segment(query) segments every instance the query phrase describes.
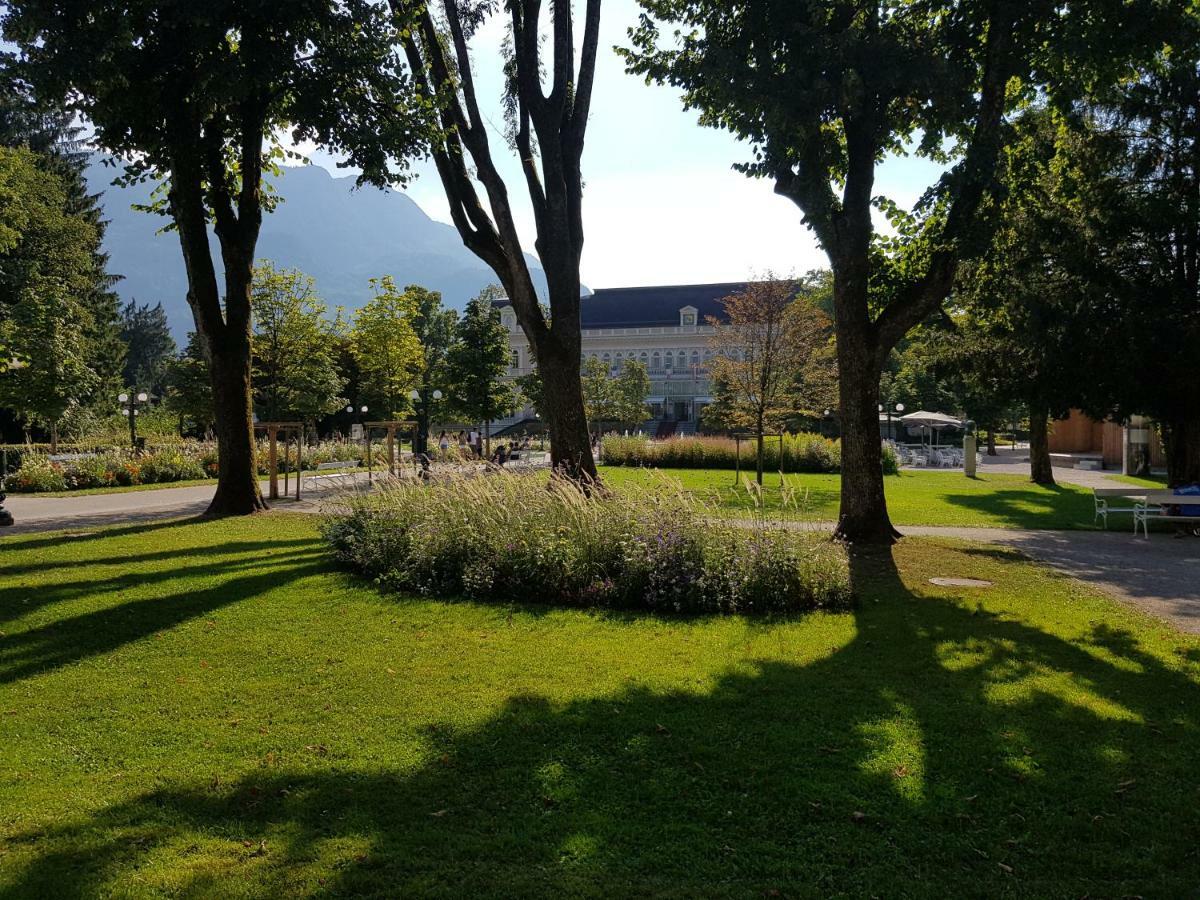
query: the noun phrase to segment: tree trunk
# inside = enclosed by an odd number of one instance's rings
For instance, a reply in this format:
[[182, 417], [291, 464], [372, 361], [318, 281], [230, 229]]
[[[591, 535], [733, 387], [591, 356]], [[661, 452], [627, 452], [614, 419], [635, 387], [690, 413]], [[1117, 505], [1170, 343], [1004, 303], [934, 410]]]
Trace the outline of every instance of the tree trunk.
[[1200, 483], [1200, 419], [1163, 422], [1164, 448], [1167, 460], [1168, 478], [1168, 486], [1172, 487]]
[[551, 440], [551, 463], [554, 471], [585, 485], [598, 482], [599, 478], [591, 448], [590, 436], [584, 408], [578, 349], [562, 348], [552, 334], [540, 342], [537, 352], [537, 367], [543, 383], [543, 411]]
[[882, 453], [878, 419], [880, 366], [875, 334], [868, 315], [866, 259], [860, 265], [846, 264], [835, 276], [835, 302], [841, 443], [841, 505], [834, 537], [855, 544], [892, 544], [900, 535], [891, 525], [884, 491]]
[[232, 347], [213, 347], [210, 367], [218, 447], [218, 485], [205, 515], [212, 516], [243, 515], [267, 509], [259, 488], [252, 416], [250, 358], [248, 341], [231, 340]]
[[995, 431], [991, 429], [989, 429], [986, 434], [986, 452], [988, 456], [996, 456], [998, 455]]
[[1049, 449], [1049, 431], [1048, 412], [1044, 407], [1030, 406], [1030, 449], [1031, 481], [1037, 484], [1051, 486], [1055, 484]]
[[50, 427], [50, 449], [52, 454], [57, 454], [58, 450], [58, 430], [56, 422], [51, 422]]

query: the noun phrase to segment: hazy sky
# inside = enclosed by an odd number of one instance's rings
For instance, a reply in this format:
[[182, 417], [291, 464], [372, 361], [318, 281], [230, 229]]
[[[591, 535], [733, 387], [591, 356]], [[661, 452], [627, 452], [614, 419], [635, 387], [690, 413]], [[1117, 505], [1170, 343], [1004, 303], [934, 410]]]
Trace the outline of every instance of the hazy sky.
[[[774, 195], [770, 182], [750, 179], [730, 169], [733, 163], [750, 159], [749, 147], [727, 133], [699, 127], [696, 112], [684, 112], [677, 91], [647, 84], [626, 72], [611, 47], [626, 43], [626, 29], [636, 22], [639, 7], [634, 0], [604, 0], [599, 59], [583, 163], [585, 248], [582, 261], [582, 281], [592, 287], [736, 281], [770, 268], [778, 273], [801, 272], [828, 263], [790, 200]], [[520, 167], [503, 143], [499, 51], [504, 26], [498, 16], [472, 42], [478, 94], [497, 130], [492, 149], [500, 155], [511, 198], [519, 202], [526, 199]], [[908, 206], [938, 174], [933, 164], [915, 158], [889, 161], [879, 173], [876, 190]], [[448, 207], [432, 163], [422, 163], [408, 193], [434, 218], [449, 222]], [[519, 222], [526, 251], [534, 253], [532, 215], [522, 202]], [[315, 154], [312, 161], [328, 165], [330, 160]]]

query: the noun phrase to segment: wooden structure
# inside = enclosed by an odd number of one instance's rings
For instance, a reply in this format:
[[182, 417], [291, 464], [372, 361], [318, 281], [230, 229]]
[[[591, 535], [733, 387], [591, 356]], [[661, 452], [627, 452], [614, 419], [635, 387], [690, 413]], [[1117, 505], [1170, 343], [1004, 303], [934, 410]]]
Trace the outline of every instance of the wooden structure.
[[[735, 473], [733, 483], [735, 487], [739, 486], [741, 470], [740, 445], [744, 441], [750, 443], [755, 447], [755, 461], [757, 461], [757, 434], [750, 432], [735, 432], [731, 435], [735, 441]], [[766, 441], [771, 438], [779, 438], [779, 473], [781, 480], [781, 487], [784, 473], [785, 433], [770, 433], [764, 432], [763, 436], [764, 442], [764, 455], [766, 447]], [[754, 472], [757, 474], [757, 464]]]
[[414, 436], [413, 446], [415, 447], [415, 433], [418, 423], [412, 420], [391, 420], [364, 423], [363, 428], [369, 484], [373, 478], [373, 469], [371, 455], [371, 436], [373, 430], [382, 429], [386, 431], [386, 447], [389, 475], [394, 477], [397, 473], [396, 435], [397, 431], [412, 429]]
[[283, 439], [284, 469], [284, 497], [290, 494], [288, 462], [293, 441], [295, 445], [296, 472], [295, 499], [300, 500], [302, 450], [304, 427], [302, 422], [267, 422], [255, 424], [255, 431], [265, 431], [268, 439], [269, 499], [276, 500], [280, 498], [278, 481], [279, 441], [281, 434]]
[[[1125, 436], [1122, 424], [1111, 420], [1097, 421], [1078, 410], [1072, 410], [1067, 418], [1052, 421], [1048, 442], [1050, 453], [1081, 455], [1093, 455], [1102, 458], [1105, 468], [1121, 469], [1123, 464], [1123, 448]], [[1152, 467], [1162, 467], [1166, 465], [1166, 459], [1156, 429], [1150, 428], [1148, 434], [1149, 462]]]

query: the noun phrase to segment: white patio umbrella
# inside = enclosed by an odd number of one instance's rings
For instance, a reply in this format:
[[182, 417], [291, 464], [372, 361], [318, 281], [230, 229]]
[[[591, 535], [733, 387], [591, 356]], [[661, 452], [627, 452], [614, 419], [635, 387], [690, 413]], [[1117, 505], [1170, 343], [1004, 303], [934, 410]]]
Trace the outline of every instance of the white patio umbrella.
[[942, 413], [919, 410], [900, 417], [900, 421], [907, 427], [920, 427], [923, 433], [927, 427], [932, 434], [943, 429], [961, 429], [965, 427], [962, 421], [952, 416]]

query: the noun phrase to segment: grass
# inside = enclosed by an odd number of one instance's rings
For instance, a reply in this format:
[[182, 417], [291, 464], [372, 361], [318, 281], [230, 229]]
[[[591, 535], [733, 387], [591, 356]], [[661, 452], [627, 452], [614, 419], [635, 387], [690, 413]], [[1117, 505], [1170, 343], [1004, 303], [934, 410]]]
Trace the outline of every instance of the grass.
[[[971, 479], [952, 472], [905, 471], [884, 479], [890, 517], [896, 525], [918, 525], [1039, 529], [1094, 529], [1094, 505], [1090, 489], [1068, 484], [1043, 488], [1018, 475], [988, 474]], [[734, 473], [714, 470], [661, 470], [606, 467], [601, 476], [617, 487], [647, 485], [665, 477], [675, 480], [686, 489], [710, 498], [722, 508], [736, 515], [754, 511], [757, 497], [746, 485], [753, 480], [753, 472], [743, 473], [741, 485], [734, 487]], [[835, 520], [838, 514], [840, 478], [837, 474], [786, 474], [783, 481], [803, 499], [803, 516], [817, 520]], [[779, 473], [765, 474], [763, 500], [768, 511], [782, 510]]]
[[1119, 482], [1144, 487], [1155, 489], [1165, 489], [1167, 482], [1166, 476], [1151, 476], [1147, 477], [1120, 475], [1111, 475], [1110, 477]]
[[[1200, 805], [1195, 766], [1200, 727], [1200, 644], [1006, 551], [907, 539], [889, 559], [857, 558], [858, 611], [781, 620], [656, 618], [386, 597], [330, 567], [311, 518], [271, 514], [247, 520], [146, 525], [87, 534], [5, 538], [0, 566], [0, 895], [7, 897], [413, 895], [457, 896], [1186, 896], [1200, 883]], [[994, 580], [987, 590], [944, 589], [927, 583], [936, 574]]]

